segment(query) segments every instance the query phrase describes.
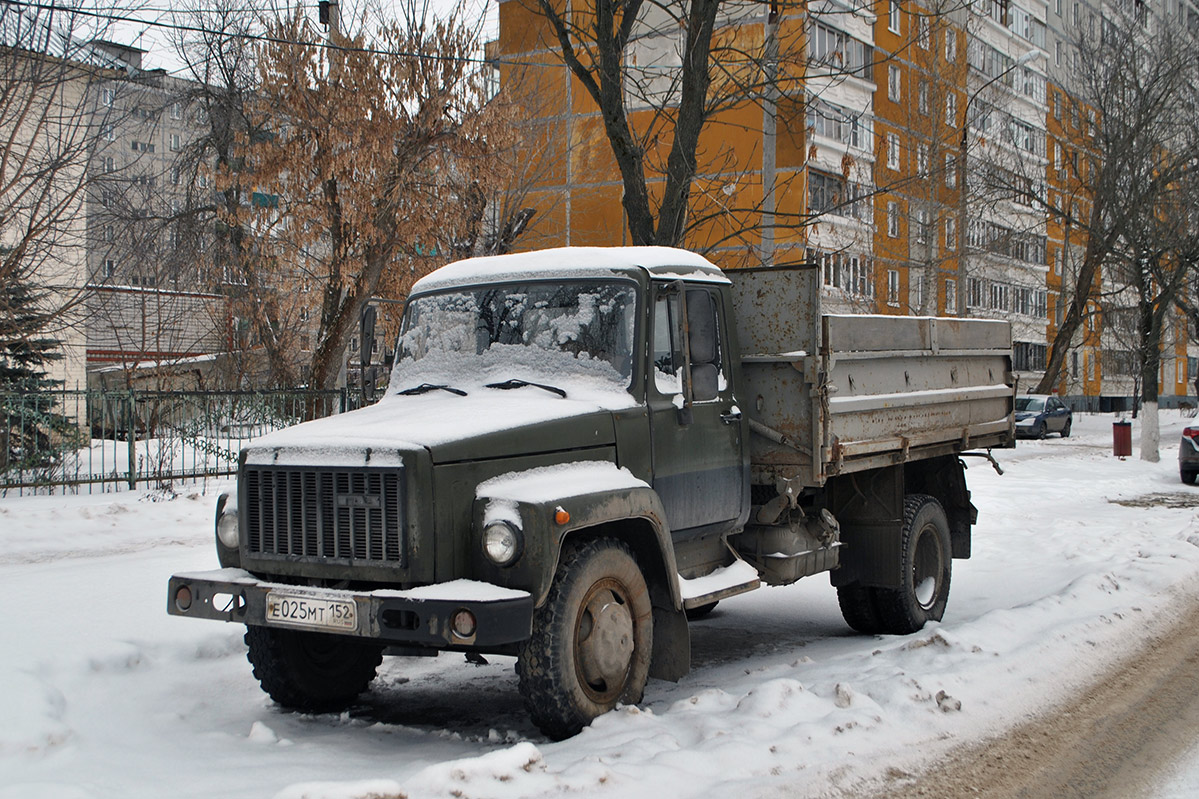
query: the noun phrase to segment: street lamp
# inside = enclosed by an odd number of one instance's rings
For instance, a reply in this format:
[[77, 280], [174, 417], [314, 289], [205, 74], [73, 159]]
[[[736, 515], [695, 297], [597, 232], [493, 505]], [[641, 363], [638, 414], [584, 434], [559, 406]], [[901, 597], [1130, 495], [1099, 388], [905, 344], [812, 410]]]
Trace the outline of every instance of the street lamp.
[[967, 295], [966, 243], [968, 229], [967, 210], [967, 193], [966, 176], [967, 172], [968, 116], [970, 105], [984, 90], [1016, 69], [1027, 65], [1038, 55], [1038, 51], [1030, 50], [1023, 54], [1010, 66], [988, 80], [970, 94], [963, 107], [958, 159], [958, 174], [959, 206], [957, 240], [957, 263], [956, 310], [959, 317], [967, 316], [966, 299]]

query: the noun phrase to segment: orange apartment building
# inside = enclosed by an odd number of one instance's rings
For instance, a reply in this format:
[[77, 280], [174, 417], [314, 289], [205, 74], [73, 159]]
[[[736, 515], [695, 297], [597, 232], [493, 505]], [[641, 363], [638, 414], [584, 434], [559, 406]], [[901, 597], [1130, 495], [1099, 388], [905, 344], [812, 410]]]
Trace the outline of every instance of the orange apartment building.
[[[1081, 128], [1061, 112], [1060, 29], [1069, 12], [1040, 0], [979, 0], [971, 10], [927, 8], [902, 0], [885, 1], [811, 14], [785, 9], [770, 26], [767, 6], [727, 20], [721, 34], [745, 51], [760, 50], [769, 35], [778, 37], [780, 83], [774, 101], [730, 103], [708, 122], [701, 138], [684, 247], [703, 252], [724, 268], [816, 261], [823, 272], [826, 308], [836, 312], [1003, 317], [1013, 323], [1015, 363], [1022, 387], [1036, 384], [1061, 315], [1063, 290], [1084, 242], [1079, 231], [1066, 229], [1039, 207], [988, 191], [994, 183], [1016, 185], [1025, 197], [1074, 191], [1061, 159], [1078, 157]], [[503, 0], [495, 50], [503, 84], [515, 87], [528, 110], [528, 156], [521, 204], [537, 212], [519, 247], [630, 244], [621, 203], [622, 185], [597, 108], [563, 63], [555, 38], [531, 0]], [[634, 126], [645, 135], [649, 162], [664, 165], [671, 129], [657, 126], [670, 103], [667, 77], [679, 57], [669, 32], [648, 28], [629, 48], [625, 60], [639, 91], [626, 93]], [[1120, 358], [1103, 337], [1101, 313], [1091, 315], [1068, 357], [1059, 392], [1077, 407], [1119, 409], [1133, 390], [1130, 380], [1104, 373], [1104, 361]], [[1195, 360], [1188, 361], [1185, 324], [1171, 340], [1161, 387], [1163, 407], [1187, 397]]]

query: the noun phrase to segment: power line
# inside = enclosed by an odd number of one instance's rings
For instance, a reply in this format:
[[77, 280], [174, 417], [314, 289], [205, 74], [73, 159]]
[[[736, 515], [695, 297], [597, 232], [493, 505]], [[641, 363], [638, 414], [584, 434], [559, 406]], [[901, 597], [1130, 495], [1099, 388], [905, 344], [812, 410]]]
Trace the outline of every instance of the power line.
[[188, 25], [175, 22], [165, 22], [160, 19], [150, 20], [134, 16], [130, 12], [118, 13], [24, 0], [0, 0], [3, 5], [19, 8], [62, 13], [115, 22], [124, 22], [159, 29], [275, 44], [317, 48], [342, 52], [436, 61], [443, 62], [447, 61], [481, 65], [487, 65], [503, 63], [528, 66], [563, 66], [559, 63], [537, 63], [463, 56], [453, 56], [407, 51], [390, 51], [377, 48], [340, 45], [325, 41], [296, 41], [259, 33], [221, 31], [196, 25]]

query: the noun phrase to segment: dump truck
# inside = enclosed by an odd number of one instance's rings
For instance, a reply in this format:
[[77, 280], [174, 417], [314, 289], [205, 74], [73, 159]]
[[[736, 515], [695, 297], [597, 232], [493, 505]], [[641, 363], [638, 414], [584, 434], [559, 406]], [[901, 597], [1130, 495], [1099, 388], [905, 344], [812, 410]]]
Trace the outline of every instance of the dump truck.
[[168, 613], [245, 624], [249, 660], [262, 687], [281, 707], [307, 712], [342, 711], [369, 687], [384, 656], [413, 657], [448, 652], [515, 656], [520, 694], [534, 722], [550, 738], [569, 737], [618, 704], [640, 703], [649, 677], [678, 681], [690, 668], [689, 623], [731, 596], [828, 572], [848, 626], [867, 634], [911, 634], [945, 613], [953, 559], [969, 557], [975, 516], [962, 459], [1014, 444], [1011, 330], [1007, 321], [822, 313], [822, 275], [816, 264], [723, 271], [698, 254], [671, 248], [560, 248], [465, 260], [442, 267], [417, 282], [405, 307], [386, 395], [369, 407], [275, 431], [241, 450], [235, 491], [216, 499], [215, 542], [220, 569], [170, 577]]

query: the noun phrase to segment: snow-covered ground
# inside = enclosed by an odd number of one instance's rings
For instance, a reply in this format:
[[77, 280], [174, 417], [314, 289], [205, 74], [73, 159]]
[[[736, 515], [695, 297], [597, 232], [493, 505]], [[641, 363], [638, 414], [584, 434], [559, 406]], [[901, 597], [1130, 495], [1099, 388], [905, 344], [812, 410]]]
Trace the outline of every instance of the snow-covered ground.
[[825, 795], [914, 768], [959, 743], [995, 732], [1059, 698], [1172, 618], [1172, 607], [1191, 594], [1199, 572], [1199, 490], [1179, 483], [1175, 458], [1182, 418], [1163, 411], [1163, 459], [1157, 464], [1111, 457], [1111, 416], [1076, 416], [1073, 438], [1030, 442], [996, 454], [1007, 472], [1000, 477], [982, 460], [970, 459], [968, 476], [979, 515], [972, 560], [957, 562], [945, 621], [909, 637], [851, 635], [825, 577], [724, 601], [710, 617], [693, 625], [694, 671], [678, 685], [651, 680], [643, 705], [608, 714], [572, 740], [552, 744], [539, 735], [523, 714], [510, 658], [474, 666], [458, 654], [418, 660], [390, 658], [361, 704], [339, 717], [282, 713], [260, 692], [246, 661], [239, 627], [167, 616], [166, 583], [170, 572], [212, 568], [212, 491], [156, 502], [147, 494], [7, 498], [0, 507], [0, 799], [180, 798], [533, 797], [571, 793], [591, 797], [810, 796]]

